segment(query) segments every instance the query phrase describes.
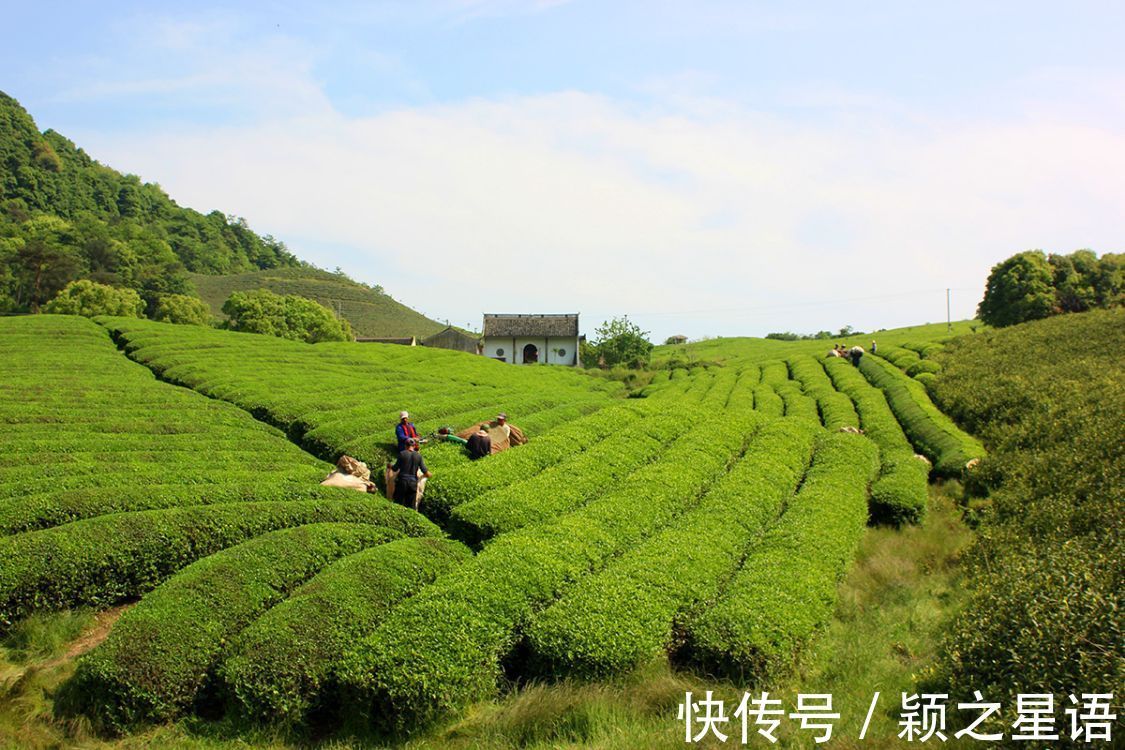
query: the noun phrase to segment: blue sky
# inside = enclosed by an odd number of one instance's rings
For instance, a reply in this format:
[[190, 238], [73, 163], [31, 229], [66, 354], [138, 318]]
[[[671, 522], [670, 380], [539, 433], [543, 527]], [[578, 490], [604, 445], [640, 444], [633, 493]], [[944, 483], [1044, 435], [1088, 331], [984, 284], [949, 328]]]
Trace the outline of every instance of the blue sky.
[[134, 3], [49, 3], [8, 8], [0, 87], [23, 102], [42, 127], [62, 131], [103, 162], [159, 183], [184, 205], [240, 215], [321, 267], [339, 267], [435, 317], [475, 326], [482, 311], [581, 311], [588, 333], [604, 317], [628, 313], [656, 337], [755, 334], [776, 330], [870, 329], [939, 320], [945, 315], [945, 287], [954, 288], [954, 316], [971, 315], [990, 265], [1021, 249], [1119, 251], [1125, 204], [1125, 8], [1119, 3], [975, 3], [587, 2], [447, 0], [441, 2], [180, 4]]

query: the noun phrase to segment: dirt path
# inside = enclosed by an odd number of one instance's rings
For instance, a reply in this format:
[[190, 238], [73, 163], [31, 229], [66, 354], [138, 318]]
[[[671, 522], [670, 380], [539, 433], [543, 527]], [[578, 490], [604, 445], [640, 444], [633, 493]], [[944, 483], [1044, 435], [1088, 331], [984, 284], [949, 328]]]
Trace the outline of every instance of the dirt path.
[[39, 669], [51, 669], [76, 658], [95, 648], [107, 638], [112, 627], [123, 613], [136, 603], [127, 603], [98, 612], [95, 617], [95, 622], [93, 626], [70, 644], [63, 654], [39, 665]]

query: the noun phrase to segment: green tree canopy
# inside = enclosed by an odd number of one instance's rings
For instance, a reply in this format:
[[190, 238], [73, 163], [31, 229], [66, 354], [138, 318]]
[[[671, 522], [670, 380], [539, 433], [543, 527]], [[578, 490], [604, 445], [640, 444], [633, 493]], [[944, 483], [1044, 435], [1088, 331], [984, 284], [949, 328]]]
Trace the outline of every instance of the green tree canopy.
[[46, 305], [45, 311], [49, 313], [79, 315], [90, 317], [105, 315], [128, 317], [141, 317], [144, 307], [144, 303], [136, 292], [130, 289], [116, 288], [84, 279], [72, 282], [65, 287], [59, 294]]
[[653, 344], [648, 339], [649, 333], [641, 330], [638, 326], [630, 321], [626, 315], [606, 322], [597, 328], [592, 348], [597, 357], [608, 366], [624, 365], [637, 368], [644, 367], [653, 348]]
[[1091, 250], [1079, 250], [1069, 254], [1053, 254], [1046, 256], [1042, 251], [1034, 250], [1017, 254], [994, 266], [989, 277], [984, 298], [978, 308], [978, 314], [985, 323], [999, 327], [1042, 318], [1058, 313], [1081, 312], [1092, 309], [1119, 306], [1125, 302], [1125, 255], [1107, 253], [1100, 258]]
[[15, 100], [0, 91], [0, 309], [34, 312], [73, 279], [84, 278], [113, 286], [133, 288], [146, 300], [148, 314], [153, 314], [159, 295], [190, 293], [187, 273], [219, 274], [304, 265], [279, 241], [253, 232], [243, 219], [214, 211], [206, 215], [178, 205], [158, 186], [101, 165], [57, 131], [39, 132], [32, 118]]
[[985, 324], [1000, 327], [1047, 317], [1054, 311], [1055, 301], [1052, 269], [1042, 251], [1036, 250], [1019, 253], [993, 267], [987, 281], [985, 295], [978, 307], [978, 315]]
[[209, 326], [213, 320], [210, 309], [204, 301], [198, 298], [180, 294], [167, 294], [161, 296], [157, 299], [152, 317], [154, 320], [171, 323]]
[[265, 334], [312, 343], [324, 341], [345, 341], [354, 338], [349, 324], [344, 320], [338, 319], [331, 310], [315, 301], [295, 295], [279, 295], [264, 289], [233, 293], [224, 304], [222, 310], [230, 319], [226, 326], [233, 330]]

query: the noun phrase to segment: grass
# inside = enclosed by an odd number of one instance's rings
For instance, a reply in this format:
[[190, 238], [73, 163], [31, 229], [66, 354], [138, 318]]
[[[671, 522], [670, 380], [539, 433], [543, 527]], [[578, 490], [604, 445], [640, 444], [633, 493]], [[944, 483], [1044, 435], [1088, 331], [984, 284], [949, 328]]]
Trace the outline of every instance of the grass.
[[285, 268], [219, 276], [194, 274], [191, 278], [199, 294], [207, 303], [216, 317], [223, 317], [221, 309], [227, 298], [235, 291], [249, 291], [263, 288], [279, 294], [293, 294], [312, 299], [340, 313], [352, 326], [358, 336], [383, 337], [429, 336], [444, 329], [444, 325], [395, 300], [391, 296], [337, 274], [311, 268]]
[[[931, 487], [930, 510], [923, 525], [900, 530], [873, 528], [866, 532], [856, 563], [840, 585], [837, 610], [830, 626], [805, 654], [795, 675], [770, 688], [771, 697], [782, 697], [786, 711], [792, 710], [797, 692], [833, 694], [835, 709], [843, 715], [834, 728], [832, 748], [897, 748], [899, 693], [916, 691], [917, 678], [935, 661], [941, 627], [962, 603], [959, 561], [972, 538], [954, 502], [958, 486]], [[709, 688], [726, 701], [728, 717], [745, 688], [675, 671], [663, 659], [616, 680], [596, 682], [571, 681], [525, 685], [502, 700], [475, 705], [462, 718], [390, 746], [422, 750], [450, 750], [591, 747], [613, 749], [684, 747], [682, 724], [676, 720], [677, 707], [687, 690], [699, 695]], [[19, 680], [3, 679], [0, 695], [0, 747], [42, 748], [75, 747], [120, 750], [147, 748], [287, 748], [313, 746], [334, 750], [389, 745], [376, 737], [294, 738], [230, 723], [190, 719], [117, 740], [93, 738], [83, 724], [54, 719], [51, 694], [74, 668], [68, 660], [40, 669], [65, 649], [66, 641], [92, 622], [89, 613], [43, 615], [5, 638], [3, 674], [27, 670]], [[811, 739], [786, 719], [778, 732], [782, 749], [810, 747]], [[882, 694], [866, 740], [856, 738], [875, 690]], [[738, 724], [728, 726], [732, 743], [739, 744]]]

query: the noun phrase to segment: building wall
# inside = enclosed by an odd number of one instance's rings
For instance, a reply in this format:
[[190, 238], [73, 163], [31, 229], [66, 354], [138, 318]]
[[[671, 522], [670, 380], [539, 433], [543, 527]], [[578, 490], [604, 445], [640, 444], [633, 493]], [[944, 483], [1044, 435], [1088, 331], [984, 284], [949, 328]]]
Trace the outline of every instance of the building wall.
[[[492, 358], [502, 359], [510, 363], [523, 364], [523, 349], [528, 344], [534, 344], [539, 350], [539, 363], [573, 366], [577, 365], [578, 341], [577, 337], [551, 337], [547, 338], [539, 337], [486, 337], [484, 340], [483, 355]], [[558, 354], [559, 349], [563, 350], [563, 355]], [[503, 354], [496, 353], [502, 349]]]
[[469, 337], [452, 330], [445, 330], [426, 339], [422, 342], [425, 346], [432, 347], [441, 348], [472, 353], [476, 353], [477, 349], [477, 342]]

